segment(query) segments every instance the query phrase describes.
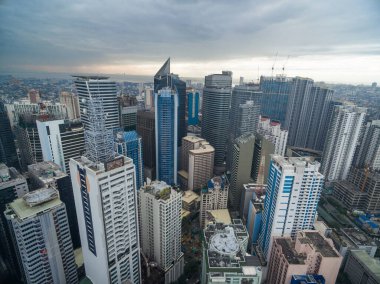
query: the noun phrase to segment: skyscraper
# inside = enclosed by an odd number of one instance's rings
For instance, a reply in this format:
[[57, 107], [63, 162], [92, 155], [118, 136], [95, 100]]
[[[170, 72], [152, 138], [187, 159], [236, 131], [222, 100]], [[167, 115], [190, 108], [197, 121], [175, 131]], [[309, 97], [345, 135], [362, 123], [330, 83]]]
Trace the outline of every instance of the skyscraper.
[[115, 141], [115, 151], [121, 155], [126, 156], [132, 159], [135, 166], [136, 178], [136, 187], [138, 191], [140, 189], [144, 182], [143, 162], [142, 145], [141, 138], [136, 131], [132, 131], [126, 132], [121, 131], [116, 134]]
[[112, 130], [106, 129], [105, 122], [106, 117], [100, 99], [91, 97], [87, 103], [88, 111], [88, 127], [85, 131], [86, 151], [85, 155], [78, 159], [70, 159], [70, 170], [83, 254], [87, 277], [94, 283], [123, 283], [127, 281], [138, 284], [141, 280], [139, 237], [136, 190], [135, 178], [135, 168], [133, 164], [133, 160], [124, 156], [115, 156], [113, 148], [113, 135]]
[[217, 173], [225, 171], [225, 164], [226, 150], [228, 135], [228, 128], [229, 110], [231, 98], [232, 72], [228, 71], [223, 71], [222, 74], [216, 74], [205, 76], [205, 84], [203, 93], [202, 114], [202, 132], [201, 136], [207, 140], [215, 149], [215, 156], [214, 165]]
[[14, 167], [19, 168], [19, 163], [12, 131], [10, 123], [4, 103], [0, 99], [0, 163], [5, 163], [9, 167]]
[[142, 187], [138, 193], [139, 197], [140, 212], [141, 236], [142, 251], [149, 259], [157, 262], [159, 266], [165, 273], [165, 283], [169, 284], [176, 281], [180, 277], [183, 272], [184, 266], [184, 258], [181, 249], [181, 218], [182, 196], [181, 192], [162, 181], [155, 181]]
[[137, 119], [138, 103], [136, 97], [127, 95], [122, 95], [124, 96], [118, 97], [119, 108], [120, 120], [120, 124], [121, 128], [125, 131], [131, 131], [136, 130]]
[[79, 101], [78, 96], [77, 96], [70, 92], [66, 92], [64, 91], [60, 93], [60, 103], [66, 106], [66, 114], [68, 119], [71, 120], [78, 119], [80, 118]]
[[36, 120], [40, 143], [44, 161], [51, 161], [60, 166], [65, 173], [70, 174], [69, 162], [71, 158], [80, 158], [84, 151], [84, 132], [82, 124], [80, 121], [58, 120], [49, 120], [45, 121]]
[[28, 283], [78, 283], [78, 279], [71, 237], [67, 218], [65, 205], [60, 201], [58, 192], [52, 188], [43, 188], [27, 194], [7, 205], [7, 209], [4, 213], [7, 219], [20, 265], [22, 268], [23, 279]]
[[358, 107], [354, 105], [344, 105], [335, 107], [332, 119], [330, 123], [322, 158], [322, 172], [328, 181], [335, 180], [342, 180], [346, 179], [349, 170], [351, 166], [359, 136], [361, 130], [363, 125], [366, 113], [366, 108]]
[[200, 98], [199, 92], [192, 88], [188, 88], [187, 91], [187, 104], [188, 110], [187, 108], [188, 120], [188, 125], [198, 125], [199, 121], [198, 117], [199, 109], [199, 96]]
[[237, 138], [234, 142], [233, 147], [230, 183], [230, 190], [229, 197], [231, 206], [235, 211], [239, 211], [241, 200], [241, 194], [244, 184], [248, 183], [250, 180], [252, 161], [254, 148], [255, 138], [254, 134], [250, 133], [247, 133]]
[[159, 91], [164, 88], [169, 88], [177, 93], [178, 97], [177, 126], [177, 144], [179, 148], [182, 142], [182, 138], [186, 136], [187, 132], [187, 125], [185, 117], [186, 109], [186, 83], [180, 79], [178, 75], [170, 73], [170, 57], [167, 60], [154, 77], [154, 94], [156, 97]]
[[76, 89], [79, 99], [80, 113], [80, 117], [85, 129], [87, 129], [91, 123], [88, 116], [88, 110], [89, 106], [88, 104], [91, 98], [96, 98], [100, 100], [103, 106], [106, 116], [105, 121], [105, 125], [106, 129], [113, 129], [119, 127], [119, 111], [118, 106], [116, 84], [114, 81], [110, 81], [109, 77], [99, 76], [73, 76]]
[[270, 167], [263, 214], [262, 215], [262, 228], [259, 237], [259, 243], [267, 260], [271, 249], [273, 237], [278, 237], [289, 236], [294, 237], [298, 231], [312, 229], [317, 212], [317, 206], [320, 196], [324, 180], [323, 175], [318, 172], [320, 165], [318, 162], [313, 162], [308, 158], [287, 158], [277, 155], [273, 155]]
[[271, 157], [272, 154], [275, 154], [275, 144], [268, 139], [264, 136], [256, 132], [253, 154], [251, 169], [251, 178], [254, 182], [259, 184], [263, 184], [267, 183], [267, 179], [270, 165]]
[[170, 88], [163, 88], [155, 94], [155, 129], [156, 151], [156, 176], [158, 180], [162, 180], [171, 185], [176, 184], [177, 182], [177, 155], [178, 149], [177, 145], [178, 129], [178, 93]]
[[268, 117], [264, 117], [262, 116], [259, 121], [257, 132], [267, 139], [269, 141], [274, 144], [275, 148], [275, 150], [274, 154], [280, 155], [284, 156], [286, 148], [288, 135], [288, 131], [287, 130], [283, 130], [280, 123], [276, 121], [271, 121]]

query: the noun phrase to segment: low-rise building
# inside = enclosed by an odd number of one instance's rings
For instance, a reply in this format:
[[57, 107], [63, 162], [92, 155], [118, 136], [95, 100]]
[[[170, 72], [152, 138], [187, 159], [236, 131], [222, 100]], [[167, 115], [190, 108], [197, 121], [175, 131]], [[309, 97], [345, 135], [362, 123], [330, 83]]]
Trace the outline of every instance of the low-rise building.
[[186, 191], [185, 191], [182, 196], [182, 208], [188, 211], [195, 211], [199, 209], [200, 200], [200, 196], [194, 192], [190, 190]]

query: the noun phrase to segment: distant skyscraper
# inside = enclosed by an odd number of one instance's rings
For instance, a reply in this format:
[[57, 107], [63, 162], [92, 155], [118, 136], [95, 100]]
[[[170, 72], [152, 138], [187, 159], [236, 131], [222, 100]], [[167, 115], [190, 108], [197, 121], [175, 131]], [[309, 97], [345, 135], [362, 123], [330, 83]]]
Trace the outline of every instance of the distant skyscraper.
[[298, 231], [312, 229], [317, 212], [317, 207], [321, 192], [324, 180], [323, 175], [318, 172], [320, 165], [318, 162], [313, 162], [308, 158], [287, 158], [277, 155], [273, 155], [269, 172], [268, 182], [264, 206], [262, 221], [262, 227], [259, 238], [259, 243], [267, 260], [271, 249], [273, 237], [278, 237], [289, 236], [294, 237]]
[[145, 110], [151, 110], [154, 106], [154, 95], [153, 91], [154, 91], [152, 88], [145, 86], [144, 91], [144, 102]]
[[203, 93], [202, 114], [202, 137], [206, 139], [215, 149], [215, 160], [214, 164], [217, 172], [223, 172], [225, 169], [224, 161], [225, 163], [227, 141], [228, 137], [228, 130], [229, 110], [231, 98], [232, 72], [228, 71], [223, 71], [222, 74], [216, 74], [205, 76], [205, 85]]
[[142, 146], [141, 138], [136, 131], [122, 132], [123, 131], [116, 133], [115, 144], [116, 152], [120, 154], [128, 157], [132, 159], [135, 166], [136, 178], [136, 187], [138, 191], [143, 185], [144, 181], [143, 161]]
[[60, 95], [60, 103], [64, 105], [66, 105], [67, 118], [70, 120], [78, 119], [80, 118], [79, 101], [78, 97], [72, 93], [68, 92], [61, 92]]
[[205, 223], [207, 215], [207, 211], [210, 210], [227, 209], [228, 198], [229, 186], [228, 178], [224, 175], [220, 176], [216, 176], [209, 180], [206, 186], [204, 186], [201, 190], [200, 215], [199, 220], [200, 218], [200, 224], [202, 228], [206, 225]]
[[164, 181], [169, 184], [172, 185], [177, 183], [177, 156], [178, 149], [177, 145], [178, 129], [177, 125], [178, 123], [178, 96], [177, 92], [169, 88], [163, 88], [155, 94], [155, 128], [156, 150], [156, 173], [157, 179]]
[[125, 96], [118, 97], [119, 107], [120, 120], [121, 128], [123, 128], [125, 132], [126, 131], [131, 131], [136, 130], [137, 118], [137, 112], [139, 107], [138, 104], [136, 97], [132, 96], [124, 95]]
[[80, 158], [84, 151], [84, 132], [82, 124], [80, 121], [57, 120], [37, 121], [37, 127], [44, 161], [51, 161], [60, 166], [65, 173], [70, 174], [69, 162], [71, 158]]
[[106, 115], [105, 121], [105, 125], [106, 129], [114, 129], [119, 127], [119, 110], [118, 106], [116, 84], [114, 81], [110, 81], [109, 77], [97, 76], [73, 76], [76, 89], [79, 99], [80, 113], [80, 117], [85, 129], [87, 129], [91, 123], [88, 116], [88, 110], [89, 106], [88, 104], [91, 98], [99, 99], [102, 106]]
[[266, 117], [261, 117], [259, 123], [257, 132], [263, 136], [263, 137], [269, 141], [274, 144], [275, 148], [274, 150], [275, 150], [274, 154], [280, 155], [284, 156], [285, 154], [286, 147], [288, 135], [288, 131], [287, 130], [283, 130], [281, 129], [281, 125], [279, 122], [273, 121]]
[[14, 167], [19, 168], [19, 163], [12, 131], [10, 121], [8, 117], [7, 111], [3, 102], [0, 99], [0, 163], [5, 163], [9, 167]]
[[32, 103], [40, 103], [41, 101], [40, 95], [38, 90], [32, 89], [29, 91], [28, 92], [28, 98], [31, 104]]
[[156, 154], [155, 131], [155, 114], [153, 111], [149, 111], [139, 110], [137, 113], [137, 125], [136, 129], [137, 133], [141, 136], [142, 140], [142, 144], [144, 161], [144, 176], [154, 180], [156, 175]]
[[199, 92], [195, 91], [196, 90], [192, 88], [188, 88], [190, 89], [187, 89], [187, 101], [188, 111], [187, 109], [188, 117], [188, 125], [198, 125], [199, 121], [198, 117], [199, 109]]
[[90, 98], [87, 104], [88, 110], [88, 127], [85, 131], [86, 153], [79, 159], [70, 159], [70, 170], [83, 254], [87, 277], [94, 283], [123, 283], [129, 281], [136, 284], [141, 282], [139, 235], [137, 209], [136, 186], [134, 177], [135, 171], [133, 160], [124, 156], [115, 156], [113, 148], [113, 135], [112, 130], [106, 129], [105, 123], [106, 115], [103, 110], [102, 103], [98, 98]]
[[335, 107], [333, 116], [329, 126], [328, 132], [322, 158], [322, 172], [325, 176], [327, 180], [345, 180], [352, 163], [356, 147], [366, 114], [366, 108], [357, 107], [354, 105], [344, 105]]
[[247, 133], [235, 139], [233, 146], [230, 183], [230, 191], [229, 195], [231, 207], [237, 212], [240, 208], [241, 198], [241, 194], [244, 184], [248, 183], [250, 180], [252, 161], [254, 148], [255, 138], [254, 134], [250, 133]]
[[169, 284], [176, 281], [180, 277], [183, 272], [184, 266], [184, 258], [181, 249], [181, 219], [182, 193], [162, 181], [155, 181], [142, 187], [138, 193], [139, 197], [140, 211], [141, 236], [142, 252], [150, 259], [155, 260], [165, 273], [165, 283]]
[[60, 201], [58, 192], [52, 188], [43, 188], [25, 195], [21, 198], [17, 199], [8, 205], [7, 209], [4, 213], [8, 221], [20, 266], [21, 266], [24, 280], [28, 283], [78, 283], [77, 268], [75, 262], [74, 254], [67, 217], [65, 205]]
[[360, 143], [356, 150], [355, 156], [354, 165], [361, 168], [368, 167], [374, 170], [380, 170], [380, 120], [375, 120], [367, 123], [364, 129], [362, 137], [360, 137]]
[[279, 75], [275, 77], [269, 77], [261, 76], [260, 81], [260, 89], [263, 93], [262, 100], [262, 105], [261, 114], [268, 117], [273, 120], [276, 120], [283, 124], [285, 123], [286, 114], [289, 96], [291, 92], [293, 82], [292, 78], [287, 77]]
[[178, 108], [177, 117], [178, 115], [177, 122], [178, 120], [177, 127], [177, 144], [179, 148], [182, 142], [182, 138], [187, 135], [187, 125], [185, 117], [186, 109], [186, 83], [180, 79], [178, 75], [170, 73], [170, 57], [167, 60], [154, 77], [154, 95], [155, 97], [160, 90], [167, 87], [176, 92], [178, 96]]

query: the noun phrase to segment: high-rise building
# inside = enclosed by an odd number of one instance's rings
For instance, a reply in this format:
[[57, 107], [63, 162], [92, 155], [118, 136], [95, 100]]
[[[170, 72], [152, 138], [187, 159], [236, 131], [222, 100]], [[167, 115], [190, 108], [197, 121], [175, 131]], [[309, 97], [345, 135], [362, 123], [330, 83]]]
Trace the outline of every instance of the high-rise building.
[[225, 170], [225, 164], [226, 150], [228, 135], [228, 129], [229, 111], [231, 99], [232, 72], [228, 71], [223, 71], [222, 74], [216, 74], [205, 76], [205, 84], [203, 92], [202, 115], [202, 132], [201, 136], [207, 140], [215, 149], [215, 155], [214, 164], [217, 175]]
[[177, 92], [169, 88], [163, 88], [155, 94], [155, 131], [156, 153], [156, 175], [157, 179], [164, 181], [169, 184], [172, 185], [177, 183], [177, 169], [178, 171], [177, 163], [178, 151], [177, 147], [178, 127], [178, 96]]
[[342, 180], [346, 179], [349, 170], [351, 166], [355, 151], [356, 146], [358, 142], [360, 132], [362, 128], [366, 113], [366, 108], [358, 107], [354, 105], [335, 106], [333, 117], [329, 127], [323, 154], [322, 163], [322, 172], [328, 181], [335, 180]]
[[28, 91], [28, 98], [31, 104], [32, 103], [40, 103], [41, 101], [40, 94], [38, 90], [32, 89]]
[[75, 209], [73, 190], [71, 182], [70, 176], [63, 172], [58, 165], [52, 162], [48, 162], [44, 161], [46, 162], [42, 162], [28, 166], [28, 172], [31, 184], [35, 189], [47, 187], [50, 187], [58, 190], [61, 201], [64, 203], [66, 207], [71, 236], [74, 248], [78, 248], [81, 246], [78, 228], [78, 224], [77, 217]]
[[84, 130], [81, 121], [57, 120], [37, 120], [36, 122], [44, 161], [51, 161], [57, 164], [65, 173], [70, 174], [69, 162], [71, 158], [80, 158], [84, 151]]
[[122, 156], [115, 156], [113, 145], [113, 135], [112, 130], [106, 128], [105, 122], [106, 118], [101, 100], [91, 97], [87, 104], [89, 124], [85, 130], [86, 153], [80, 159], [70, 159], [70, 171], [82, 248], [86, 275], [93, 283], [123, 283], [129, 281], [133, 283], [139, 283], [141, 279], [139, 236], [135, 174], [135, 167], [132, 159]]
[[240, 219], [234, 219], [231, 224], [216, 223], [207, 225], [204, 231], [203, 244], [202, 276], [201, 283], [214, 283], [218, 282], [225, 283], [244, 283], [257, 284], [261, 283], [262, 277], [261, 267], [257, 265], [257, 261], [254, 256], [247, 255], [248, 234]]
[[66, 92], [64, 91], [60, 93], [60, 102], [61, 104], [66, 106], [66, 117], [70, 120], [75, 120], [80, 118], [79, 100], [77, 96], [70, 92]]
[[14, 140], [10, 122], [4, 103], [0, 99], [0, 163], [5, 163], [9, 167], [14, 167], [19, 168], [19, 163], [18, 159]]
[[60, 201], [58, 192], [52, 188], [44, 188], [29, 193], [7, 205], [7, 209], [4, 213], [12, 236], [17, 256], [22, 272], [24, 281], [28, 283], [78, 283], [78, 278], [70, 232], [67, 218], [65, 205]]
[[118, 97], [119, 106], [120, 124], [121, 128], [123, 128], [125, 132], [126, 131], [131, 131], [136, 130], [137, 118], [137, 113], [139, 106], [138, 107], [138, 102], [135, 96], [123, 95], [125, 96]]
[[142, 140], [142, 144], [144, 161], [144, 176], [154, 180], [156, 176], [156, 169], [155, 171], [156, 163], [156, 154], [155, 131], [155, 113], [152, 111], [139, 110], [137, 113], [137, 125], [136, 129], [137, 133], [141, 136]]
[[220, 176], [216, 176], [209, 180], [206, 186], [201, 189], [200, 215], [199, 220], [200, 218], [200, 224], [202, 228], [205, 226], [206, 215], [208, 210], [212, 210], [225, 209], [227, 208], [228, 199], [229, 183], [227, 177], [224, 175]]
[[272, 121], [267, 117], [261, 116], [259, 122], [257, 132], [258, 133], [260, 134], [266, 139], [275, 145], [274, 154], [284, 156], [286, 148], [288, 135], [288, 131], [281, 128], [281, 124], [280, 123], [276, 121]]
[[269, 140], [271, 138], [265, 138], [262, 134], [256, 133], [255, 137], [255, 141], [251, 169], [251, 177], [252, 181], [256, 183], [261, 184], [267, 183], [268, 176], [270, 164], [272, 154], [275, 154], [276, 148], [275, 144]]
[[[182, 142], [182, 138], [186, 136], [187, 132], [187, 125], [185, 117], [186, 109], [186, 83], [180, 79], [178, 75], [170, 73], [170, 57], [167, 60], [154, 77], [154, 96], [156, 97], [158, 93], [161, 89], [168, 88], [177, 93], [178, 98], [177, 125], [177, 144], [179, 148]], [[156, 101], [155, 99], [155, 106], [157, 109]]]
[[145, 110], [152, 110], [150, 109], [154, 108], [154, 91], [151, 87], [145, 86], [143, 91], [144, 95], [144, 104]]
[[275, 77], [269, 77], [261, 76], [260, 81], [260, 89], [263, 93], [262, 98], [262, 103], [261, 114], [268, 117], [272, 120], [280, 121], [281, 125], [285, 123], [286, 113], [288, 104], [289, 96], [291, 92], [294, 79], [279, 75]]
[[290, 237], [278, 237], [274, 238], [270, 256], [270, 260], [268, 266], [268, 274], [267, 283], [276, 283], [280, 284], [291, 283], [292, 275], [303, 274], [315, 274], [322, 275], [325, 279], [327, 283], [336, 283], [337, 276], [343, 259], [335, 248], [332, 240], [324, 237], [317, 231], [306, 230], [298, 232], [294, 243]]
[[379, 276], [380, 265], [379, 261], [373, 257], [369, 256], [365, 251], [359, 250], [350, 250], [344, 269], [344, 273], [346, 274], [351, 284], [372, 283], [380, 283], [380, 274]]
[[188, 121], [188, 125], [198, 125], [199, 121], [198, 115], [199, 111], [199, 96], [200, 98], [199, 92], [192, 88], [188, 88], [187, 91], [187, 109]]
[[249, 182], [250, 180], [252, 161], [254, 148], [255, 138], [254, 134], [250, 133], [247, 133], [235, 139], [233, 147], [232, 159], [229, 196], [231, 208], [237, 211], [239, 210], [241, 201], [241, 194], [243, 189], [243, 185]]
[[182, 196], [181, 192], [162, 181], [154, 181], [140, 188], [139, 195], [141, 234], [141, 239], [142, 251], [146, 257], [156, 262], [165, 274], [165, 283], [169, 284], [176, 281], [180, 277], [183, 272], [184, 266], [184, 256], [181, 250], [181, 218]]
[[308, 158], [287, 158], [277, 155], [273, 155], [270, 167], [262, 220], [262, 228], [259, 238], [259, 243], [267, 260], [271, 249], [273, 237], [278, 237], [289, 236], [294, 237], [298, 231], [312, 229], [317, 213], [317, 207], [321, 192], [324, 180], [324, 176], [318, 172], [320, 164]]
[[[1, 240], [0, 245], [0, 255], [5, 265], [9, 275], [2, 275], [0, 271], [1, 278], [6, 282], [9, 280], [10, 283], [14, 280], [18, 280], [20, 272], [19, 270], [18, 263], [12, 242], [12, 238], [9, 231], [6, 226], [7, 222], [3, 213], [6, 207], [6, 204], [13, 202], [15, 199], [23, 197], [29, 190], [26, 179], [13, 167], [8, 167], [4, 164], [0, 164], [0, 237]], [[8, 276], [10, 279], [7, 279]]]
[[266, 189], [266, 184], [247, 183], [243, 185], [240, 209], [240, 216], [244, 224], [246, 224], [248, 218], [249, 204], [251, 200], [259, 200], [264, 198]]
[[135, 166], [136, 178], [136, 187], [138, 191], [143, 185], [144, 181], [143, 162], [142, 145], [141, 138], [136, 131], [132, 131], [124, 132], [121, 131], [116, 133], [115, 142], [115, 151], [121, 155], [126, 156], [132, 159]]
[[190, 190], [199, 189], [206, 185], [208, 181], [212, 178], [213, 174], [214, 160], [214, 154], [215, 150], [207, 141], [201, 138], [194, 136], [187, 136], [182, 139], [181, 154], [181, 169], [179, 172], [179, 177], [184, 176], [185, 179], [187, 179], [187, 188]]
[[257, 244], [262, 223], [262, 213], [264, 209], [264, 204], [263, 199], [256, 198], [254, 199], [252, 198], [249, 202], [248, 212], [247, 217], [246, 226], [249, 236], [249, 246], [256, 244]]
[[66, 109], [66, 105], [49, 101], [44, 101], [41, 103], [32, 103], [26, 100], [20, 100], [22, 101], [17, 101], [13, 103], [12, 108], [13, 108], [14, 116], [15, 123], [19, 122], [19, 116], [23, 114], [36, 115], [45, 115], [47, 114], [55, 117], [58, 119], [64, 119], [67, 113]]
[[380, 120], [374, 120], [367, 123], [364, 129], [362, 137], [360, 137], [360, 143], [356, 150], [355, 157], [353, 164], [357, 167], [363, 168], [366, 167], [370, 168], [374, 170], [380, 170]]
[[79, 98], [80, 114], [80, 118], [82, 122], [85, 129], [87, 129], [91, 123], [88, 114], [89, 103], [92, 97], [94, 99], [99, 99], [106, 114], [105, 123], [106, 129], [114, 129], [119, 127], [119, 110], [117, 98], [116, 82], [109, 80], [109, 77], [99, 76], [73, 76], [77, 94]]

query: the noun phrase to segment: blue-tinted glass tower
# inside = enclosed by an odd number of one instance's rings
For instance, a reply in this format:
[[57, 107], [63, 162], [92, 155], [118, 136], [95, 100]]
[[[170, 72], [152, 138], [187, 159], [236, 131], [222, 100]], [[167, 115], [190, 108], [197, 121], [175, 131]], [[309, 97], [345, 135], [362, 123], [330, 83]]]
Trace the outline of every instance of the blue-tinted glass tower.
[[168, 87], [160, 90], [155, 95], [155, 129], [156, 151], [156, 177], [158, 180], [165, 181], [167, 184], [172, 185], [177, 183], [177, 159], [178, 143], [177, 145], [178, 137], [178, 96], [177, 92]]
[[136, 187], [138, 191], [143, 185], [144, 180], [143, 165], [142, 143], [141, 138], [136, 131], [122, 132], [123, 131], [116, 133], [115, 144], [117, 153], [121, 154], [128, 157], [132, 159], [135, 166], [136, 178]]
[[199, 107], [199, 93], [193, 89], [187, 92], [188, 105], [188, 125], [198, 125], [199, 121], [198, 117]]

